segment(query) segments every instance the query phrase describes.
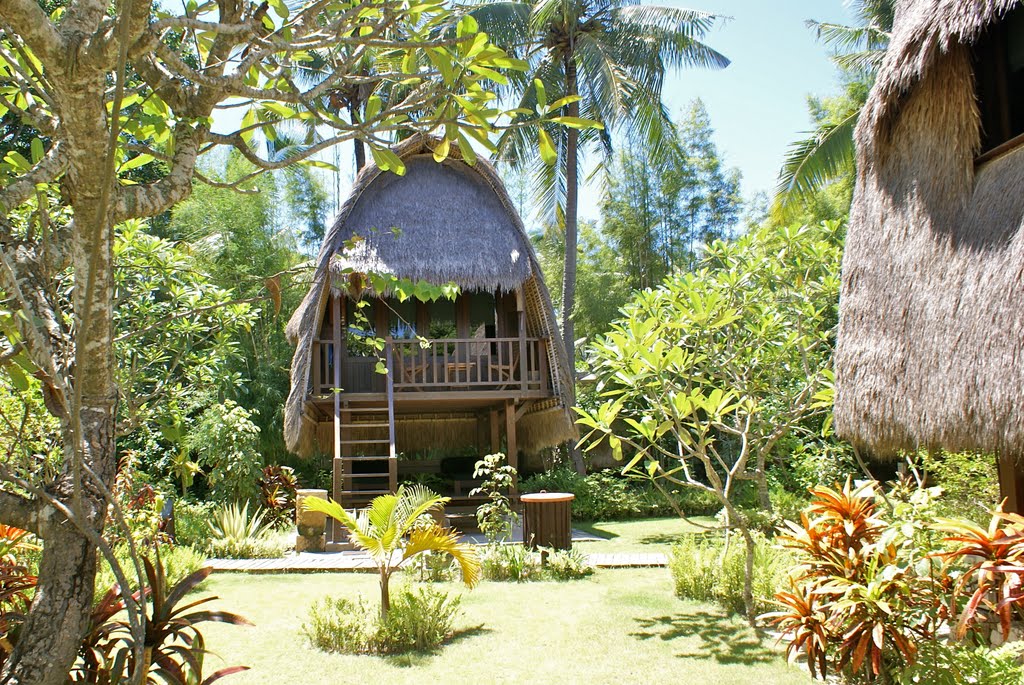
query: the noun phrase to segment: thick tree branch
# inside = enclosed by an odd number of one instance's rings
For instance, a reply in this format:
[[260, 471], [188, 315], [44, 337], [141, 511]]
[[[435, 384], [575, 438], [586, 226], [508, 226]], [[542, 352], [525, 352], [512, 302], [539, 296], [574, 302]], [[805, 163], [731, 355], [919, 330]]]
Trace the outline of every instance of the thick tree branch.
[[7, 211], [25, 202], [35, 194], [37, 184], [44, 183], [49, 183], [55, 180], [67, 169], [68, 159], [61, 142], [57, 141], [43, 158], [30, 170], [0, 190], [0, 209]]
[[16, 33], [48, 70], [63, 71], [66, 46], [62, 37], [36, 0], [4, 0], [0, 5], [0, 16]]
[[43, 506], [37, 501], [9, 491], [0, 489], [0, 523], [16, 527], [25, 530], [42, 538], [46, 537], [49, 517], [43, 514]]

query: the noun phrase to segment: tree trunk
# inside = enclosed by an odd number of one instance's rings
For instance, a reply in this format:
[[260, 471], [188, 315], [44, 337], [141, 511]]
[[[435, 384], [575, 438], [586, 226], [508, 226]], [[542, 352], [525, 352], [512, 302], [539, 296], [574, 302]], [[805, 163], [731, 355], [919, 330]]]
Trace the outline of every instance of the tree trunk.
[[[4, 684], [63, 685], [74, 662], [83, 635], [87, 627], [93, 599], [97, 557], [95, 548], [75, 523], [65, 520], [45, 539], [37, 590], [20, 636], [19, 642], [0, 679]], [[114, 418], [112, 406], [82, 410], [82, 432], [89, 449], [86, 462], [109, 484], [114, 468]], [[106, 511], [106, 501], [95, 487], [81, 487], [80, 525], [88, 525], [97, 532], [101, 532]], [[66, 473], [54, 495], [66, 505], [71, 506], [74, 486], [70, 473]]]
[[116, 469], [115, 423], [117, 394], [113, 340], [113, 228], [107, 220], [110, 188], [102, 188], [106, 181], [114, 182], [105, 169], [108, 132], [105, 107], [94, 95], [105, 88], [104, 73], [75, 81], [75, 87], [58, 93], [62, 111], [75, 111], [83, 115], [64, 122], [70, 149], [75, 151], [63, 184], [75, 216], [72, 237], [75, 284], [73, 295], [75, 326], [73, 382], [78, 405], [72, 404], [71, 413], [77, 413], [80, 434], [76, 437], [73, 425], [65, 425], [65, 461], [61, 475], [49, 489], [49, 494], [75, 512], [76, 522], [64, 521], [45, 537], [37, 590], [14, 652], [0, 676], [0, 682], [39, 685], [63, 685], [73, 664], [91, 613], [96, 569], [96, 547], [86, 536], [81, 527], [102, 533], [108, 505], [102, 491], [112, 485]]
[[389, 574], [384, 570], [382, 569], [380, 577], [381, 601], [381, 620], [382, 622], [386, 621], [390, 608], [389, 582], [390, 578]]
[[[575, 385], [575, 343], [574, 318], [577, 263], [578, 233], [578, 129], [568, 128], [565, 161], [566, 169], [565, 230], [565, 249], [562, 292], [563, 339], [569, 362], [570, 379]], [[565, 61], [567, 96], [576, 95], [578, 90], [577, 69], [571, 50]], [[586, 475], [586, 468], [582, 454], [574, 443], [569, 446], [570, 456], [576, 471], [579, 475]], [[571, 117], [579, 117], [579, 102], [572, 102], [567, 107], [567, 114]]]
[[755, 553], [755, 541], [748, 528], [745, 519], [740, 514], [738, 521], [745, 545], [745, 572], [743, 592], [743, 600], [748, 623], [752, 628], [756, 628], [756, 616], [753, 598], [753, 584]]

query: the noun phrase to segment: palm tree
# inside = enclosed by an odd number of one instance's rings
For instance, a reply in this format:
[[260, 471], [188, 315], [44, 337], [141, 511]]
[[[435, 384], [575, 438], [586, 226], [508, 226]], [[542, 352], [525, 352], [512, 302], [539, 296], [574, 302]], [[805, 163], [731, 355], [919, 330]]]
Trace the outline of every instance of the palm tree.
[[[854, 132], [861, 109], [865, 103], [868, 87], [848, 88], [854, 99], [849, 108], [840, 118], [821, 122], [816, 130], [808, 132], [808, 137], [792, 144], [785, 158], [776, 192], [776, 208], [784, 213], [791, 207], [810, 198], [814, 193], [852, 169], [854, 157]], [[888, 47], [895, 11], [895, 0], [855, 0], [850, 4], [861, 25], [849, 26], [811, 21], [806, 24], [816, 31], [818, 39], [835, 51], [834, 62], [846, 73], [865, 84], [872, 82]]]
[[469, 587], [475, 586], [481, 578], [481, 563], [471, 545], [459, 543], [457, 531], [443, 528], [432, 520], [427, 520], [432, 512], [442, 509], [449, 500], [420, 485], [400, 486], [397, 492], [376, 497], [367, 509], [354, 516], [336, 502], [312, 498], [305, 499], [305, 509], [324, 513], [332, 517], [348, 530], [352, 544], [368, 553], [377, 565], [380, 578], [382, 620], [386, 618], [390, 608], [389, 584], [391, 577], [406, 561], [423, 552], [434, 551], [451, 555], [460, 566], [464, 583]]
[[[688, 67], [724, 68], [729, 60], [701, 42], [717, 17], [704, 12], [640, 4], [638, 0], [497, 0], [473, 6], [472, 14], [495, 43], [528, 62], [530, 68], [512, 81], [510, 91], [519, 98], [519, 107], [530, 111], [547, 110], [563, 116], [570, 125], [512, 126], [497, 143], [500, 156], [514, 167], [535, 171], [536, 195], [545, 214], [564, 227], [566, 245], [561, 304], [564, 342], [572, 364], [576, 358], [573, 317], [575, 301], [579, 159], [580, 151], [592, 145], [611, 155], [613, 134], [621, 132], [642, 141], [656, 154], [670, 153], [677, 143], [675, 132], [660, 96], [666, 70]], [[581, 118], [602, 124], [602, 129], [573, 126]]]

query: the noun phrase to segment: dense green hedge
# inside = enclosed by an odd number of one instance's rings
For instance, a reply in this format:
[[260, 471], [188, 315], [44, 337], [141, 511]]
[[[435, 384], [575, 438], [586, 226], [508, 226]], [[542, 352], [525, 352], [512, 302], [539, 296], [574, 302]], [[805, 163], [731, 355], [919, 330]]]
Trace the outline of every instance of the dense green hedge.
[[[524, 494], [544, 490], [551, 492], [570, 492], [577, 496], [573, 501], [573, 516], [576, 520], [601, 521], [646, 517], [676, 515], [676, 511], [654, 487], [644, 481], [626, 478], [609, 469], [581, 476], [571, 469], [560, 467], [547, 472], [537, 474], [523, 480], [519, 487]], [[715, 498], [707, 493], [692, 489], [683, 489], [672, 494], [681, 509], [689, 516], [708, 516], [716, 514], [721, 507]]]

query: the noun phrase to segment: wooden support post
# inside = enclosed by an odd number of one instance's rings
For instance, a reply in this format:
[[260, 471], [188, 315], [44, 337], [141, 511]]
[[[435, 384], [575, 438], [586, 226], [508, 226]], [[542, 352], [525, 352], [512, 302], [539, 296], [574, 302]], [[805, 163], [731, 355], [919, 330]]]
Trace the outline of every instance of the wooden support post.
[[[334, 418], [334, 459], [332, 463], [332, 479], [335, 491], [332, 496], [340, 502], [341, 495], [338, 490], [339, 476], [344, 474], [343, 464], [340, 458], [342, 454], [342, 438], [341, 387], [341, 354], [342, 340], [341, 317], [341, 295], [330, 294], [332, 310], [332, 342], [333, 374], [332, 383]], [[328, 534], [330, 539], [340, 541], [340, 528], [332, 520]]]
[[492, 409], [489, 411], [490, 425], [490, 453], [493, 454], [500, 452], [500, 434], [499, 413], [497, 409]]
[[[505, 404], [506, 441], [506, 456], [508, 464], [518, 471], [519, 466], [518, 459], [515, 412], [515, 403], [509, 400]], [[518, 477], [514, 481], [509, 497], [515, 497], [518, 493]]]
[[1019, 462], [1014, 455], [1000, 455], [998, 459], [998, 469], [1000, 489], [1000, 499], [1005, 499], [1003, 511], [1024, 514], [1024, 463]]
[[519, 310], [519, 339], [518, 343], [519, 349], [519, 367], [521, 390], [525, 393], [528, 389], [528, 382], [529, 360], [527, 352], [526, 333], [525, 311]]
[[336, 458], [341, 457], [341, 398], [340, 394], [341, 384], [341, 359], [340, 355], [342, 343], [341, 326], [341, 315], [340, 310], [341, 296], [331, 295], [332, 315], [332, 342], [333, 374], [332, 385], [334, 412], [334, 454]]

